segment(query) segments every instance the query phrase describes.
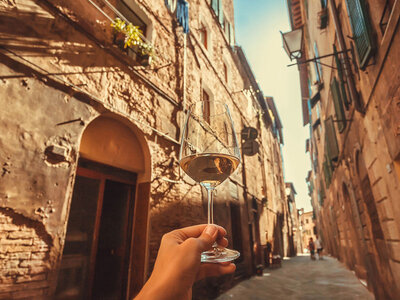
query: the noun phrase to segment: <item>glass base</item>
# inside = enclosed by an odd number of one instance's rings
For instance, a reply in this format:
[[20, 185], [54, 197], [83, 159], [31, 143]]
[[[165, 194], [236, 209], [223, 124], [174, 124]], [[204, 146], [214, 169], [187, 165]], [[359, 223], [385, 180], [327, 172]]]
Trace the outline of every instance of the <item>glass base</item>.
[[231, 249], [215, 247], [213, 250], [203, 252], [201, 255], [201, 262], [204, 263], [219, 263], [232, 261], [236, 259], [240, 256], [240, 252]]

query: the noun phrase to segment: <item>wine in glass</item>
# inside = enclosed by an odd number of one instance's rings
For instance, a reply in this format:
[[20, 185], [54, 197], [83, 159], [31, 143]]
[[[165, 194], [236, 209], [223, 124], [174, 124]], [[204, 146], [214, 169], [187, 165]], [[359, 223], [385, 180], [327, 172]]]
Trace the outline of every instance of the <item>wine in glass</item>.
[[[208, 204], [208, 224], [213, 224], [213, 193], [214, 189], [234, 172], [240, 163], [240, 152], [233, 123], [228, 106], [220, 102], [212, 101], [201, 101], [189, 106], [182, 135], [179, 159], [181, 167], [187, 175], [200, 184], [207, 190]], [[240, 257], [240, 252], [220, 247], [214, 243], [213, 249], [202, 253], [201, 258], [201, 262], [209, 262], [216, 263], [230, 261]]]

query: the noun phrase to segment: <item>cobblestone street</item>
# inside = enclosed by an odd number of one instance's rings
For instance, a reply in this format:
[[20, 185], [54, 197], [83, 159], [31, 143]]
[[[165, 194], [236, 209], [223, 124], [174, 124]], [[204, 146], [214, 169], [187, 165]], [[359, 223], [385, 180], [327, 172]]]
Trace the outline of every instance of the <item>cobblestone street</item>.
[[351, 271], [335, 259], [330, 257], [324, 257], [324, 260], [311, 261], [309, 256], [298, 256], [289, 260], [284, 260], [280, 269], [268, 270], [264, 270], [264, 275], [260, 277], [255, 276], [248, 280], [242, 282], [216, 299], [219, 300], [238, 299], [242, 300], [289, 299], [352, 299], [374, 299], [373, 294], [368, 291]]

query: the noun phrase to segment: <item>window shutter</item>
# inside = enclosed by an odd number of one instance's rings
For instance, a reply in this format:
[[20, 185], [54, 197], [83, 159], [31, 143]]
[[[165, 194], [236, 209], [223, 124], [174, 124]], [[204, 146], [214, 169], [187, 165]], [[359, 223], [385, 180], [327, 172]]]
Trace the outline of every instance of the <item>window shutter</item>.
[[[322, 80], [322, 69], [319, 58], [314, 63], [315, 70], [316, 74], [316, 80], [319, 82], [323, 81]], [[314, 42], [314, 53], [315, 57], [319, 57], [319, 54], [316, 42]]]
[[334, 127], [332, 116], [325, 120], [325, 136], [326, 150], [326, 154], [330, 162], [335, 161], [337, 161], [339, 154], [338, 141], [337, 143], [336, 133]]
[[218, 9], [219, 13], [217, 14], [219, 18], [220, 25], [223, 26], [223, 20], [224, 22], [223, 13], [223, 5], [222, 0], [219, 0], [218, 3]]
[[353, 36], [357, 52], [358, 61], [361, 69], [363, 69], [366, 67], [368, 60], [372, 54], [375, 46], [372, 37], [371, 25], [370, 22], [365, 3], [365, 0], [346, 0], [348, 14], [353, 34]]
[[211, 6], [217, 16], [218, 16], [218, 11], [219, 7], [218, 2], [219, 4], [219, 0], [211, 0]]
[[229, 39], [229, 44], [232, 46], [234, 46], [235, 43], [234, 38], [234, 32], [233, 27], [229, 22], [229, 30], [230, 34]]
[[334, 44], [333, 46], [333, 50], [337, 68], [338, 77], [339, 77], [341, 93], [344, 104], [345, 105], [347, 110], [349, 109], [350, 102], [347, 96], [347, 94], [345, 88], [345, 83], [343, 75], [343, 70], [341, 61], [337, 52], [336, 46]]
[[331, 160], [330, 160], [328, 155], [326, 155], [325, 158], [323, 165], [323, 169], [325, 181], [326, 188], [330, 188], [329, 187], [331, 183], [332, 177], [332, 164]]
[[338, 128], [340, 133], [343, 132], [346, 126], [346, 120], [343, 105], [341, 94], [338, 83], [335, 76], [333, 79], [331, 83], [331, 91], [335, 109], [336, 117], [336, 118], [338, 122]]

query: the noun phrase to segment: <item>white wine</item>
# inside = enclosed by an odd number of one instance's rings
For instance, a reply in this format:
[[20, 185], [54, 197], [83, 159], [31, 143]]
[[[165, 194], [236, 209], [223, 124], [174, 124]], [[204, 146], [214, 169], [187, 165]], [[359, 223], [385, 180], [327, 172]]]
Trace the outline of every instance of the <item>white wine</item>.
[[185, 157], [180, 160], [180, 165], [183, 170], [194, 180], [206, 186], [215, 187], [222, 182], [233, 173], [238, 166], [240, 162], [238, 158], [230, 155], [215, 153], [204, 153], [202, 154], [198, 154], [192, 155]]

